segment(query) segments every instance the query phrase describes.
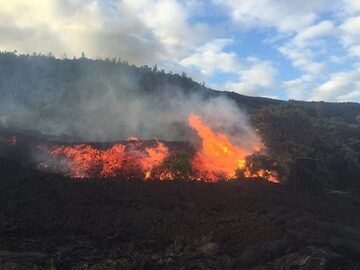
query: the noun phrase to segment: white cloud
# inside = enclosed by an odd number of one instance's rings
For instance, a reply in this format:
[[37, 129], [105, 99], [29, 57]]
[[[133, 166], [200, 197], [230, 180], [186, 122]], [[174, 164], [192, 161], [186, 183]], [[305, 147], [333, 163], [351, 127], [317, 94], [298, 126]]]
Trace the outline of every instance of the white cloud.
[[358, 65], [354, 70], [345, 72], [341, 72], [335, 73], [330, 76], [329, 80], [315, 88], [314, 92], [312, 94], [310, 99], [315, 100], [340, 101], [347, 101], [356, 99], [360, 99], [360, 68]]
[[143, 0], [102, 1], [94, 0], [85, 0], [69, 1], [53, 0], [43, 1], [31, 0], [27, 1], [21, 0], [0, 0], [0, 50], [16, 50], [27, 53], [36, 52], [46, 53], [50, 51], [61, 57], [65, 52], [68, 56], [80, 55], [83, 50], [89, 57], [121, 57], [134, 64], [153, 64], [171, 60], [175, 62], [184, 57], [198, 45], [205, 42], [212, 36], [207, 25], [199, 23], [189, 23], [189, 13], [188, 6], [183, 5], [181, 1], [171, 0], [164, 1], [158, 0], [147, 1]]
[[348, 51], [350, 52], [348, 53], [352, 56], [355, 56], [360, 58], [360, 45], [356, 45], [351, 47], [350, 47]]
[[319, 62], [317, 62], [313, 60], [314, 56], [314, 54], [313, 50], [309, 49], [298, 48], [291, 43], [279, 47], [279, 51], [292, 61], [293, 66], [294, 66], [302, 70], [312, 74], [318, 74], [322, 72], [325, 68], [326, 67], [325, 63]]
[[[165, 54], [165, 58], [173, 58], [178, 59], [189, 53], [189, 48], [190, 50], [207, 40], [212, 36], [207, 25], [201, 23], [191, 24], [188, 23], [190, 10], [187, 9], [186, 6], [180, 5], [181, 1], [169, 0], [165, 1], [157, 0], [150, 1], [140, 0], [135, 1], [131, 0], [123, 0], [122, 6], [126, 6], [126, 11], [135, 14], [139, 20], [143, 21], [145, 25], [153, 34], [157, 39], [157, 40], [163, 44], [167, 51], [161, 53]], [[188, 2], [188, 7], [195, 8], [196, 6], [194, 2], [191, 6]]]
[[343, 0], [341, 4], [343, 4], [343, 9], [344, 7], [345, 11], [351, 14], [360, 12], [360, 1], [356, 0]]
[[212, 76], [215, 72], [228, 73], [238, 78], [235, 82], [234, 80], [228, 81], [221, 85], [212, 85], [217, 88], [236, 92], [244, 94], [255, 95], [259, 95], [263, 94], [276, 85], [275, 78], [278, 72], [271, 61], [266, 61], [260, 60], [254, 57], [239, 58], [236, 53], [229, 51], [225, 51], [226, 46], [232, 43], [232, 40], [228, 39], [217, 39], [197, 48], [194, 53], [180, 61], [180, 64], [185, 67], [192, 68], [199, 70], [201, 74], [207, 77]]
[[291, 80], [290, 80], [283, 82], [282, 87], [287, 91], [289, 99], [304, 100], [308, 99], [309, 91], [312, 87], [313, 86], [314, 78], [312, 75], [308, 74], [304, 74], [298, 78]]
[[323, 21], [322, 21], [315, 25], [309, 27], [301, 31], [294, 37], [292, 41], [295, 46], [302, 48], [300, 47], [305, 47], [318, 44], [317, 43], [319, 37], [335, 35], [336, 30], [334, 26], [333, 22], [327, 20]]
[[358, 17], [351, 17], [346, 20], [340, 27], [342, 31], [342, 41], [345, 46], [349, 46], [352, 44], [356, 43], [360, 43], [360, 16], [356, 16]]
[[240, 67], [236, 54], [232, 52], [224, 52], [223, 50], [225, 46], [231, 43], [231, 40], [225, 39], [220, 39], [209, 42], [200, 47], [191, 55], [187, 57], [180, 61], [180, 64], [186, 67], [194, 67], [200, 69], [201, 73], [206, 76], [211, 76], [215, 71], [236, 73], [239, 71]]
[[[271, 91], [282, 86], [290, 98], [303, 99], [311, 98], [337, 100], [356, 97], [358, 92], [357, 68], [351, 71], [338, 72], [329, 75], [324, 71], [331, 70], [331, 66], [340, 63], [339, 68], [348, 67], [360, 59], [360, 1], [356, 0], [215, 0], [209, 1], [199, 0], [47, 0], [0, 0], [0, 50], [17, 51], [26, 53], [41, 52], [46, 54], [51, 51], [60, 57], [65, 53], [69, 57], [79, 55], [84, 51], [88, 57], [120, 57], [138, 65], [151, 65], [156, 64], [163, 68], [177, 72], [185, 71], [199, 81], [206, 80], [211, 82], [224, 80], [223, 76], [235, 79], [222, 84], [220, 89], [235, 91], [243, 94], [272, 96]], [[278, 67], [282, 68], [287, 58], [300, 73], [297, 78], [283, 82], [277, 82]], [[257, 56], [258, 51], [262, 59], [248, 57]], [[245, 49], [235, 48], [240, 43]], [[270, 47], [260, 52], [263, 45]], [[279, 70], [286, 75], [288, 71], [284, 69]], [[231, 43], [232, 47], [231, 51], [226, 47]], [[345, 90], [335, 90], [334, 85], [338, 87]], [[259, 46], [260, 38], [264, 43]], [[275, 49], [272, 55], [269, 51]]]
[[317, 74], [323, 72], [326, 66], [325, 63], [319, 62], [314, 60], [321, 52], [322, 48], [326, 47], [326, 43], [320, 38], [328, 36], [333, 36], [337, 35], [337, 31], [334, 25], [331, 21], [325, 20], [327, 21], [322, 21], [317, 24], [304, 29], [300, 31], [286, 44], [279, 47], [279, 51], [292, 61], [293, 65], [308, 73]]
[[294, 0], [290, 1], [284, 0], [212, 0], [217, 4], [227, 7], [231, 15], [232, 20], [242, 28], [257, 27], [265, 28], [274, 27], [281, 32], [298, 31], [313, 24], [317, 17], [317, 11], [321, 9], [326, 1], [322, 0]]
[[271, 91], [275, 88], [277, 83], [275, 78], [278, 74], [278, 70], [276, 69], [271, 61], [262, 61], [258, 59], [254, 58], [248, 58], [244, 64], [244, 68], [238, 71], [239, 79], [237, 82], [229, 81], [223, 85], [223, 89], [243, 94], [260, 96], [259, 95], [267, 96], [271, 96]]
[[340, 63], [344, 63], [346, 61], [348, 57], [346, 56], [331, 55], [329, 58], [329, 60], [333, 63], [339, 64]]

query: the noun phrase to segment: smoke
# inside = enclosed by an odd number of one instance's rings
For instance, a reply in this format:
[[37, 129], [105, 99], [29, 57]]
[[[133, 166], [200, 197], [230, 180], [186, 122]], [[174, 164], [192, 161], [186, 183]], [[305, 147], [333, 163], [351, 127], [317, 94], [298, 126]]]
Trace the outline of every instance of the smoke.
[[[202, 117], [205, 123], [216, 131], [228, 134], [234, 143], [246, 149], [253, 149], [254, 144], [258, 145], [260, 140], [254, 130], [250, 125], [246, 114], [232, 101], [224, 97], [210, 97], [197, 89], [193, 91], [178, 86], [180, 84], [149, 81], [149, 76], [140, 76], [138, 72], [118, 71], [96, 68], [94, 63], [85, 63], [72, 74], [55, 75], [55, 78], [46, 73], [36, 72], [32, 75], [9, 79], [1, 93], [3, 97], [0, 103], [0, 124], [4, 126], [37, 131], [50, 135], [75, 137], [85, 141], [114, 141], [124, 139], [130, 136], [135, 136], [145, 139], [157, 138], [162, 140], [193, 141], [195, 132], [189, 127], [187, 120], [190, 114], [194, 113]], [[53, 70], [53, 65], [43, 66], [44, 70]]]

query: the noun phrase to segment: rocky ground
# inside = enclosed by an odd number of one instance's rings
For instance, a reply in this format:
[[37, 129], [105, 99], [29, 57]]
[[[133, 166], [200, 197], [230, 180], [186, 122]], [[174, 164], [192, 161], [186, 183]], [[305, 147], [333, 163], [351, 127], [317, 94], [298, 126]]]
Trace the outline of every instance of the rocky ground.
[[292, 190], [280, 185], [262, 182], [225, 182], [216, 184], [193, 182], [143, 182], [137, 181], [125, 182], [118, 179], [77, 181], [62, 176], [42, 173], [36, 170], [24, 167], [16, 162], [1, 157], [0, 162], [0, 269], [200, 269], [360, 269], [360, 200], [353, 194], [338, 192], [329, 192], [320, 196]]

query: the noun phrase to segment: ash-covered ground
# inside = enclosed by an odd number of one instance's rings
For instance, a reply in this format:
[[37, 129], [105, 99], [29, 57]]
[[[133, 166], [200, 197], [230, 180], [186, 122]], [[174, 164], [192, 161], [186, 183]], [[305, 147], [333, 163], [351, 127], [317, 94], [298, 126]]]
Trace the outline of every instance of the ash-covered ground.
[[319, 195], [292, 190], [282, 185], [259, 181], [233, 181], [213, 183], [190, 181], [125, 181], [121, 179], [98, 179], [76, 180], [59, 175], [42, 172], [26, 164], [26, 151], [21, 147], [12, 155], [3, 150], [0, 160], [0, 269], [193, 269], [360, 269], [360, 202], [359, 197], [347, 192], [329, 191]]

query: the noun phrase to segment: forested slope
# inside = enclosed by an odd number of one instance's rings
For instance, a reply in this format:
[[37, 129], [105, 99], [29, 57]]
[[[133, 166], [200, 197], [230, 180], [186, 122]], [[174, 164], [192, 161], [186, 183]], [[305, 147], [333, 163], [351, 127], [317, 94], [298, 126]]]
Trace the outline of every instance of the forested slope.
[[[0, 55], [0, 125], [28, 129], [37, 129], [41, 131], [52, 130], [60, 135], [81, 136], [84, 132], [79, 129], [79, 122], [86, 126], [92, 126], [94, 122], [101, 123], [101, 129], [112, 130], [121, 130], [121, 123], [115, 122], [116, 118], [126, 117], [127, 112], [134, 114], [154, 108], [171, 107], [179, 95], [190, 97], [194, 95], [203, 99], [211, 97], [224, 96], [234, 101], [249, 114], [252, 122], [258, 129], [271, 157], [278, 165], [279, 174], [285, 183], [289, 183], [295, 188], [310, 187], [314, 190], [326, 188], [359, 188], [360, 162], [360, 103], [340, 103], [289, 101], [283, 101], [258, 97], [250, 97], [230, 92], [216, 91], [194, 81], [184, 73], [180, 75], [161, 70], [156, 66], [135, 67], [120, 59], [91, 60], [84, 57], [77, 59], [58, 59], [51, 55], [20, 55], [3, 51]], [[115, 99], [124, 100], [122, 107], [113, 110], [109, 104]], [[129, 104], [130, 99], [140, 106], [137, 111], [133, 111], [134, 104]], [[66, 120], [68, 124], [65, 128], [55, 123], [62, 123]]]

